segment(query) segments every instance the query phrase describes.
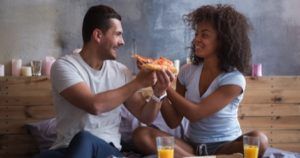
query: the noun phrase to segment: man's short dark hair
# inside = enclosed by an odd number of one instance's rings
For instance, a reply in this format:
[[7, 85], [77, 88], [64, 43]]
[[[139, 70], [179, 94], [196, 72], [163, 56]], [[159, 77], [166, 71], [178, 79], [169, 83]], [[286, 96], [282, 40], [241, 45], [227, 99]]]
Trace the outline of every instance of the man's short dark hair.
[[90, 41], [93, 30], [97, 28], [101, 30], [104, 34], [110, 27], [110, 23], [109, 19], [115, 18], [121, 21], [121, 17], [115, 10], [108, 6], [102, 5], [98, 5], [90, 8], [89, 9], [86, 14], [83, 21], [82, 32], [83, 42], [86, 43]]

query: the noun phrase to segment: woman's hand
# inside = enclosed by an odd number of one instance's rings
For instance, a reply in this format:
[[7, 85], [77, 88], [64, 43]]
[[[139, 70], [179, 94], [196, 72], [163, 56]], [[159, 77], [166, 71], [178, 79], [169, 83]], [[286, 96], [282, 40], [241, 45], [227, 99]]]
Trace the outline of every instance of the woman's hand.
[[170, 86], [175, 79], [175, 76], [168, 70], [163, 70], [159, 71], [156, 71], [157, 81], [153, 87], [151, 88], [153, 88], [153, 92], [155, 96], [162, 96], [165, 92], [168, 87], [170, 87]]

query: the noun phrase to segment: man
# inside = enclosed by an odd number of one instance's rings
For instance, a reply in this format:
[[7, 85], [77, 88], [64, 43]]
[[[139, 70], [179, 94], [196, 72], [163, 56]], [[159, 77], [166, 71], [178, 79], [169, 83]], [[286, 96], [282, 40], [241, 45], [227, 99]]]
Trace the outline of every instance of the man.
[[[102, 5], [90, 7], [83, 20], [82, 34], [84, 45], [79, 54], [75, 53], [58, 59], [53, 66], [51, 72], [51, 78], [53, 89], [54, 102], [57, 114], [57, 139], [50, 151], [41, 154], [40, 157], [83, 157], [87, 158], [115, 156], [123, 156], [120, 152], [120, 136], [119, 129], [121, 118], [120, 112], [122, 104], [136, 117], [142, 122], [149, 125], [155, 118], [161, 107], [161, 100], [165, 95], [165, 90], [174, 79], [170, 71], [150, 72], [143, 69], [132, 81], [130, 71], [122, 64], [113, 60], [117, 57], [117, 49], [125, 44], [122, 35], [121, 16], [110, 7]], [[146, 102], [143, 98], [137, 91], [140, 89], [149, 86], [153, 86], [154, 95], [150, 101]]]

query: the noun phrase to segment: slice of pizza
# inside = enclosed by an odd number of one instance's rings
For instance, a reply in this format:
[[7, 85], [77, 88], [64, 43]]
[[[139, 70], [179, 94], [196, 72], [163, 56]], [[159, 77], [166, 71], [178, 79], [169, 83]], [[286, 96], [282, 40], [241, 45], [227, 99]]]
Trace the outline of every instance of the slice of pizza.
[[167, 69], [173, 73], [175, 74], [177, 73], [177, 69], [174, 66], [173, 62], [167, 58], [161, 57], [158, 59], [154, 59], [146, 57], [144, 57], [136, 54], [132, 57], [135, 58], [142, 64], [141, 67], [150, 70], [160, 70]]

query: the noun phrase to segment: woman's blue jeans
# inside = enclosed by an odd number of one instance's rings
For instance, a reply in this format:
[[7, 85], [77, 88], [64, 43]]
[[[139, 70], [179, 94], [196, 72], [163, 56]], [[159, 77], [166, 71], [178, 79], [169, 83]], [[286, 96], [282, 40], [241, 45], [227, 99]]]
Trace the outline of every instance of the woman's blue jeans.
[[122, 157], [123, 156], [121, 152], [111, 144], [110, 144], [86, 131], [82, 131], [75, 135], [74, 137], [67, 148], [62, 148], [53, 150], [49, 150], [41, 153], [34, 158], [106, 158], [114, 156], [118, 157]]

